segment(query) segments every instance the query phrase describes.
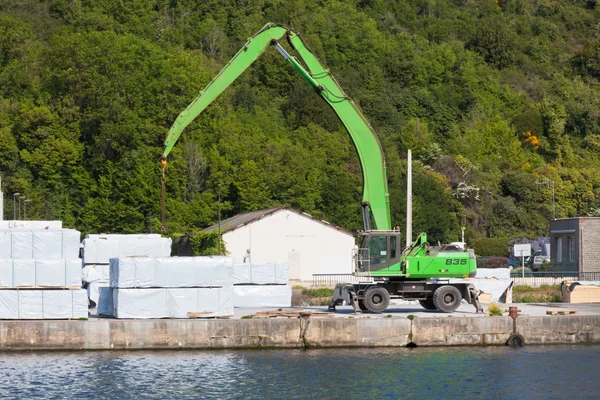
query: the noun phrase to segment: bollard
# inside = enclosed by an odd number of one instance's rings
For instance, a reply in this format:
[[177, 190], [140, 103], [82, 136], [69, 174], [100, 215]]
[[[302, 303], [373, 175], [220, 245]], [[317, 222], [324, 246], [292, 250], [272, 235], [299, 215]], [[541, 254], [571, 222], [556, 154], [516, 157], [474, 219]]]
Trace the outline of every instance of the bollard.
[[515, 306], [511, 306], [510, 308], [509, 306], [509, 315], [514, 321], [519, 316], [519, 312], [522, 311]]

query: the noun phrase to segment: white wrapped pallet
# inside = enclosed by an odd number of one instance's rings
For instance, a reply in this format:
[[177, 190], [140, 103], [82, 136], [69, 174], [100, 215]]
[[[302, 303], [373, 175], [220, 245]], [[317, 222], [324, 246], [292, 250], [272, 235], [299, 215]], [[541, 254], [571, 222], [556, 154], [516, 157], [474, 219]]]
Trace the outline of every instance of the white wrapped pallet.
[[134, 235], [117, 235], [113, 238], [111, 234], [106, 237], [96, 237], [96, 235], [87, 235], [93, 237], [87, 238], [83, 241], [83, 256], [85, 264], [108, 264], [111, 258], [138, 257], [170, 257], [172, 240], [169, 238], [164, 238], [157, 235], [148, 236]]
[[[486, 278], [482, 279], [476, 278], [470, 278], [468, 279], [449, 279], [450, 283], [469, 283], [474, 285], [476, 289], [487, 293], [491, 294], [491, 301], [496, 302], [500, 299], [505, 292], [512, 287], [512, 280], [508, 279], [490, 279]], [[512, 300], [512, 294], [508, 297]], [[507, 303], [512, 302], [507, 299]]]
[[109, 283], [107, 282], [92, 282], [87, 284], [87, 290], [88, 298], [96, 304], [96, 307], [99, 303], [99, 299], [102, 288], [109, 287]]
[[477, 268], [475, 279], [490, 279], [509, 280], [511, 279], [510, 274], [510, 268]]
[[162, 287], [169, 288], [190, 287], [227, 286], [233, 285], [233, 257], [215, 256], [217, 257], [180, 257], [158, 258], [113, 258], [110, 262], [110, 286], [114, 288], [139, 288]]
[[34, 230], [51, 229], [53, 230], [62, 229], [62, 221], [49, 221], [29, 220], [25, 221], [21, 220], [5, 220], [0, 222], [0, 229], [23, 229]]
[[287, 284], [289, 281], [289, 268], [287, 263], [273, 263], [259, 264], [246, 263], [242, 264], [234, 264], [234, 284], [257, 284], [261, 285], [266, 284]]
[[133, 239], [156, 238], [161, 238], [161, 234], [107, 234], [87, 234], [85, 239], [90, 239], [95, 240], [99, 239], [110, 240], [120, 240]]
[[292, 290], [290, 285], [235, 285], [233, 288], [233, 301], [234, 307], [239, 308], [273, 307], [291, 307], [291, 302]]
[[99, 287], [99, 296], [97, 304], [97, 314], [104, 316], [114, 316], [113, 295], [113, 290], [117, 290], [109, 287]]
[[22, 287], [35, 288], [64, 288], [68, 287], [81, 288], [81, 259], [70, 260], [52, 259], [17, 259], [0, 259], [0, 288], [18, 288]]
[[50, 230], [44, 230], [9, 229], [5, 230], [0, 230], [0, 258], [11, 258], [66, 259], [74, 259], [79, 256], [80, 238], [80, 232], [72, 229]]
[[207, 317], [228, 316], [233, 316], [232, 286], [216, 288], [164, 288], [142, 289], [112, 289], [113, 295], [114, 317], [119, 318], [138, 318], [142, 319], [155, 318], [188, 318], [187, 312], [198, 313], [208, 313], [202, 315]]
[[87, 283], [96, 282], [101, 282], [108, 283], [110, 278], [109, 272], [111, 267], [107, 264], [91, 264], [89, 265], [85, 265], [81, 272], [82, 272], [82, 281]]
[[0, 319], [75, 319], [88, 317], [88, 305], [87, 294], [85, 290], [80, 289], [76, 290], [0, 290]]

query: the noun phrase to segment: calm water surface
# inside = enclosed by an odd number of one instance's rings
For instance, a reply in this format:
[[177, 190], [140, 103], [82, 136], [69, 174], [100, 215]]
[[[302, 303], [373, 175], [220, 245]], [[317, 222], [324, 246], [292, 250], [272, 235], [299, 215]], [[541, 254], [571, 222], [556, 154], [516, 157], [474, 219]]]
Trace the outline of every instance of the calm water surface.
[[209, 398], [222, 399], [236, 398], [245, 399], [407, 399], [474, 399], [600, 399], [600, 346], [532, 346], [519, 349], [500, 347], [466, 348], [363, 349], [219, 351], [134, 352], [14, 353], [0, 354], [0, 394], [2, 398], [177, 399]]

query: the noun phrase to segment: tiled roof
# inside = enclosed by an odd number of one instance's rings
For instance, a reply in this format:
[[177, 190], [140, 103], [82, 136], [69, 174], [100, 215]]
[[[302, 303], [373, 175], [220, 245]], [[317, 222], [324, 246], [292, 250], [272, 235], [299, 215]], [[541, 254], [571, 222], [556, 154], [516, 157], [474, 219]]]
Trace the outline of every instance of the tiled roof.
[[[326, 225], [334, 229], [345, 233], [354, 236], [352, 232], [338, 226], [334, 225], [289, 206], [286, 205], [274, 208], [248, 212], [240, 214], [222, 221], [221, 222], [221, 233], [223, 233], [234, 230], [239, 227], [247, 225], [282, 210], [288, 210]], [[219, 223], [217, 223], [202, 230], [202, 232], [209, 232], [218, 230]]]

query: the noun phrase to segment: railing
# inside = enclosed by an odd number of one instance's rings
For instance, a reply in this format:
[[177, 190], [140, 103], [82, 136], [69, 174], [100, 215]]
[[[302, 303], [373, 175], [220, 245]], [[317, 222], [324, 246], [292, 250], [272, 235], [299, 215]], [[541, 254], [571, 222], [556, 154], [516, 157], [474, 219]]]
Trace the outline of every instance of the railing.
[[[534, 287], [538, 287], [544, 284], [553, 285], [559, 284], [563, 281], [600, 281], [600, 272], [582, 272], [564, 271], [562, 272], [526, 272], [523, 277], [522, 273], [511, 273], [511, 278], [515, 285], [525, 285]], [[370, 281], [369, 277], [358, 277], [351, 274], [313, 274], [313, 280], [312, 285], [315, 287], [332, 287], [339, 283], [354, 283]]]
[[522, 273], [517, 272], [511, 273], [511, 278], [515, 285], [525, 285], [534, 287], [538, 287], [544, 284], [553, 285], [559, 284], [563, 281], [600, 281], [600, 272], [587, 272], [565, 271], [560, 271], [558, 272], [525, 272], [524, 277]]
[[315, 287], [332, 287], [339, 283], [356, 283], [363, 282], [372, 280], [367, 277], [363, 277], [355, 276], [352, 274], [313, 274], [313, 281], [312, 285]]

